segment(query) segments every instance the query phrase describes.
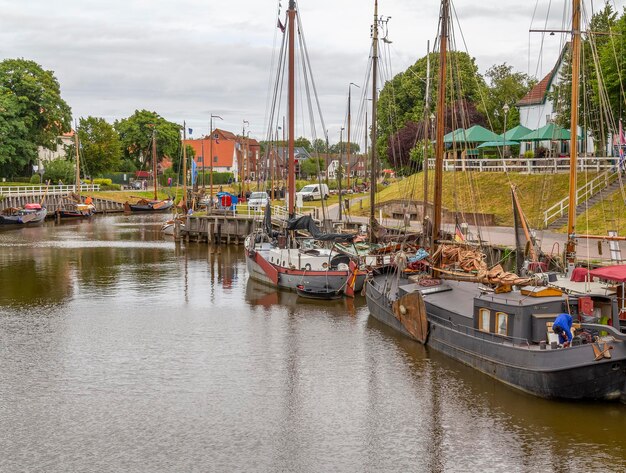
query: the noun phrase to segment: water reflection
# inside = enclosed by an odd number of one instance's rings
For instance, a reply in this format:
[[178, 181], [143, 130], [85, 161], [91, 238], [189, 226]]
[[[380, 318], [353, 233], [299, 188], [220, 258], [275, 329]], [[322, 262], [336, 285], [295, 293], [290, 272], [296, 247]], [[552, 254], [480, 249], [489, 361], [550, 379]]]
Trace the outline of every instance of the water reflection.
[[316, 302], [248, 280], [242, 248], [164, 241], [158, 232], [163, 216], [119, 216], [0, 233], [0, 471], [422, 471], [624, 471], [625, 459], [626, 408], [619, 405], [589, 405], [554, 403], [527, 396], [396, 334], [369, 317], [363, 298]]

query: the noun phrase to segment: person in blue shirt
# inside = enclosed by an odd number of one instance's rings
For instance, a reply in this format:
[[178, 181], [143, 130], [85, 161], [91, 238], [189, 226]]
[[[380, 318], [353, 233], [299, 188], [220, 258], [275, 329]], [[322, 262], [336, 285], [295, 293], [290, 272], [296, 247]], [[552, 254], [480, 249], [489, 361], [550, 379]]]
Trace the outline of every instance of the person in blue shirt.
[[563, 347], [567, 347], [570, 345], [572, 338], [571, 328], [572, 328], [572, 316], [566, 313], [562, 313], [558, 315], [553, 324], [552, 329], [554, 333], [558, 334], [559, 339], [559, 343], [563, 345]]

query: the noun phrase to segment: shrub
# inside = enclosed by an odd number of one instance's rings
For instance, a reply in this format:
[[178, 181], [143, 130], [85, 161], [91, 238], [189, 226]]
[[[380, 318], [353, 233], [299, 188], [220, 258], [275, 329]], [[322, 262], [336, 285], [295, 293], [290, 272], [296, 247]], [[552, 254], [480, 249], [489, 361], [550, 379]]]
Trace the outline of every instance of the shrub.
[[45, 163], [44, 180], [49, 180], [53, 184], [57, 184], [58, 180], [66, 184], [70, 184], [74, 182], [74, 165], [71, 161], [67, 161], [62, 159], [58, 159]]
[[547, 148], [541, 146], [537, 148], [535, 156], [538, 159], [548, 158], [549, 151]]
[[100, 190], [103, 191], [117, 191], [121, 190], [121, 185], [117, 184], [100, 184]]
[[29, 182], [32, 184], [39, 184], [41, 181], [41, 176], [38, 174], [33, 174], [30, 178]]
[[102, 186], [109, 186], [113, 185], [112, 180], [113, 179], [105, 178], [96, 178], [98, 179], [93, 179], [93, 184], [99, 184], [101, 187], [102, 189]]
[[524, 154], [524, 158], [529, 159], [535, 158], [534, 157], [534, 151], [532, 150], [526, 150]]

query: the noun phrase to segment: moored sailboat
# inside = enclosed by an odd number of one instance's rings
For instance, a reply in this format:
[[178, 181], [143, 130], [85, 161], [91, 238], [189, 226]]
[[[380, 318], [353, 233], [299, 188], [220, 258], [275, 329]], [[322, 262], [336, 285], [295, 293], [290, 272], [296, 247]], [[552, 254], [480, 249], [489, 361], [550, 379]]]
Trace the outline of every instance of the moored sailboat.
[[[626, 400], [626, 335], [618, 330], [620, 309], [617, 299], [608, 286], [602, 286], [595, 292], [582, 295], [567, 295], [557, 288], [536, 285], [538, 281], [524, 280], [497, 267], [488, 270], [480, 255], [474, 255], [467, 249], [444, 244], [436, 239], [441, 226], [444, 116], [446, 64], [449, 24], [449, 0], [442, 0], [440, 34], [440, 60], [437, 111], [433, 240], [437, 249], [431, 259], [433, 276], [407, 274], [399, 264], [386, 272], [380, 271], [366, 285], [366, 299], [371, 315], [401, 333], [509, 385], [540, 397], [576, 400]], [[561, 349], [557, 342], [551, 343], [551, 324], [561, 312], [571, 315], [579, 332], [572, 346]], [[580, 52], [580, 0], [574, 0], [572, 96], [578, 98], [577, 65]], [[571, 168], [575, 187], [576, 155], [576, 119], [572, 119]], [[575, 255], [573, 213], [570, 212], [569, 239], [566, 255], [570, 263]], [[596, 321], [594, 314], [601, 314], [609, 324], [588, 323]], [[459, 268], [475, 270], [471, 272], [461, 272]], [[572, 106], [572, 115], [576, 115], [577, 107]]]
[[[288, 39], [288, 201], [287, 207], [289, 219], [285, 224], [283, 235], [273, 230], [269, 203], [267, 207], [263, 227], [247, 237], [245, 241], [246, 260], [249, 276], [253, 279], [277, 287], [286, 289], [318, 292], [324, 290], [330, 292], [342, 292], [348, 295], [353, 295], [362, 288], [367, 272], [360, 268], [358, 260], [334, 249], [335, 241], [353, 241], [356, 235], [348, 234], [331, 234], [320, 232], [310, 217], [298, 218], [295, 211], [295, 158], [294, 154], [295, 128], [295, 66], [296, 8], [294, 0], [290, 0], [285, 31]], [[307, 230], [312, 236], [307, 238], [296, 237], [296, 231]], [[333, 246], [330, 248], [324, 246], [324, 242]]]
[[133, 203], [126, 202], [125, 206], [128, 211], [137, 212], [161, 212], [169, 210], [174, 204], [172, 199], [158, 199], [158, 176], [156, 140], [156, 131], [154, 128], [152, 135], [152, 159], [153, 171], [154, 193], [154, 198], [152, 199], [141, 198], [137, 202]]

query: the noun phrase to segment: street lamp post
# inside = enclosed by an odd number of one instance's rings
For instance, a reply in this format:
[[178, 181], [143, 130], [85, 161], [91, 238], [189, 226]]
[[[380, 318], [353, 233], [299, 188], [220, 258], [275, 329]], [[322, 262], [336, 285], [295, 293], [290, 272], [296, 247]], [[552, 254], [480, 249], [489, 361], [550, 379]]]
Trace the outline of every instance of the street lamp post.
[[213, 163], [214, 159], [213, 152], [213, 142], [214, 138], [213, 133], [213, 119], [216, 118], [223, 121], [222, 117], [215, 115], [211, 114], [210, 117], [210, 176], [210, 208], [214, 207], [213, 206]]
[[342, 161], [343, 145], [343, 135], [344, 127], [341, 127], [340, 132], [340, 139], [339, 146], [340, 144], [339, 155], [339, 164], [337, 170], [336, 175], [338, 186], [339, 206], [338, 215], [338, 219], [342, 221], [342, 205], [341, 172]]
[[507, 116], [510, 109], [508, 105], [508, 104], [505, 103], [503, 107], [504, 117], [504, 121], [503, 142], [503, 150], [502, 154], [503, 162], [503, 168], [505, 172], [507, 171], [505, 157], [506, 159], [506, 140], [507, 120]]

